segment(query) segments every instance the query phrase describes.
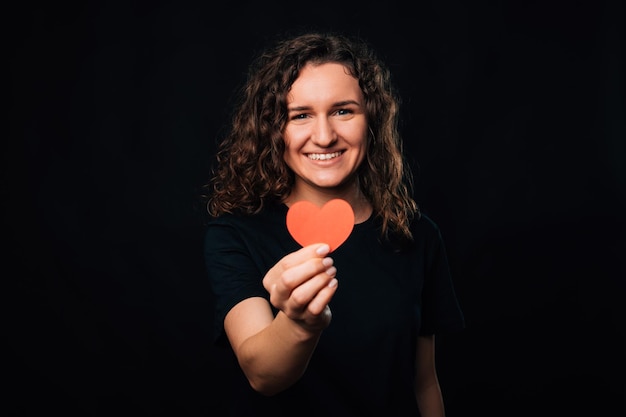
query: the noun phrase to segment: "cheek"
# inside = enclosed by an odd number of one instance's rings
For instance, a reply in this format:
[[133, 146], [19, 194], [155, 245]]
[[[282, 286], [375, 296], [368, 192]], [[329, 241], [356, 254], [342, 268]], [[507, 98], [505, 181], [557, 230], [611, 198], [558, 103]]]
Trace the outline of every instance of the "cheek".
[[[350, 140], [351, 144], [354, 148], [359, 148], [363, 152], [367, 151], [369, 138], [367, 133], [367, 129], [352, 130], [350, 137], [352, 139]], [[348, 137], [347, 135], [343, 137]]]
[[294, 148], [298, 141], [297, 138], [297, 131], [294, 131], [294, 129], [286, 129], [283, 133], [283, 138], [285, 149], [285, 153], [289, 152], [290, 150]]
[[294, 147], [292, 141], [285, 141], [285, 145], [283, 155], [284, 158], [287, 162], [297, 151]]
[[368, 154], [369, 143], [370, 139], [366, 129], [365, 131], [359, 142], [358, 146], [360, 151], [359, 152], [359, 156], [358, 165], [362, 165], [361, 164], [366, 158], [367, 152]]
[[305, 129], [294, 129], [285, 130], [283, 137], [285, 147], [284, 155], [291, 154], [295, 154], [299, 153], [302, 148], [307, 141], [308, 137]]
[[284, 142], [283, 159], [291, 169], [291, 163], [290, 163], [298, 152], [298, 148], [296, 145], [297, 141], [294, 141], [293, 137], [289, 135], [285, 132], [284, 136], [283, 134]]
[[368, 135], [368, 131], [367, 124], [363, 121], [359, 119], [355, 119], [347, 123], [340, 123], [336, 124], [334, 128], [337, 134], [342, 137], [347, 141], [354, 147], [365, 146], [367, 145]]

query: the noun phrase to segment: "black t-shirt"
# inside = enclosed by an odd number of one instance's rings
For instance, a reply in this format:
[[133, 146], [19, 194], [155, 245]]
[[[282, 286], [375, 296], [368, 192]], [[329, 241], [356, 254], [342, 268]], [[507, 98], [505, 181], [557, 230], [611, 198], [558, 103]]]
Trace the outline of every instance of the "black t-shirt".
[[[347, 240], [330, 254], [337, 269], [338, 288], [330, 304], [333, 316], [330, 325], [324, 330], [304, 376], [289, 389], [273, 397], [265, 397], [253, 391], [239, 369], [231, 394], [232, 415], [250, 416], [268, 413], [328, 416], [418, 416], [413, 385], [416, 337], [421, 334], [432, 334], [463, 329], [464, 319], [453, 288], [443, 241], [438, 226], [424, 214], [412, 223], [414, 242], [400, 251], [380, 241], [380, 221], [374, 217], [356, 225]], [[223, 318], [233, 306], [249, 297], [270, 297], [262, 285], [263, 276], [279, 259], [301, 247], [290, 235], [286, 226], [287, 207], [283, 204], [269, 207], [254, 216], [224, 215], [211, 221], [207, 228], [205, 244], [205, 259], [216, 303], [215, 339], [218, 344], [229, 347], [223, 329]]]

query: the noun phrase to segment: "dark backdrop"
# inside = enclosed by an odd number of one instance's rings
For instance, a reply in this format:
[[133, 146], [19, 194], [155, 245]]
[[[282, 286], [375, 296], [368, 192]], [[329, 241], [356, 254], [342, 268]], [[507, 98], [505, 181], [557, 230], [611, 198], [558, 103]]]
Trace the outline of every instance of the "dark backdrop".
[[68, 416], [220, 416], [225, 392], [222, 372], [230, 358], [210, 347], [211, 298], [202, 260], [203, 211], [198, 202], [199, 188], [206, 179], [217, 136], [227, 121], [231, 94], [241, 81], [252, 54], [269, 38], [290, 29], [310, 26], [351, 31], [367, 38], [390, 65], [403, 98], [402, 126], [408, 155], [416, 173], [416, 196], [421, 208], [439, 224], [446, 240], [453, 274], [468, 326], [464, 333], [439, 337], [438, 362], [449, 416], [623, 416], [625, 408], [625, 254], [626, 160], [624, 84], [624, 3], [616, 0], [579, 2], [478, 1], [382, 2], [229, 2], [218, 6], [207, 2], [26, 2], [5, 10], [5, 67], [9, 67], [9, 136], [2, 142], [5, 327], [9, 410], [12, 415], [33, 415], [42, 411]]

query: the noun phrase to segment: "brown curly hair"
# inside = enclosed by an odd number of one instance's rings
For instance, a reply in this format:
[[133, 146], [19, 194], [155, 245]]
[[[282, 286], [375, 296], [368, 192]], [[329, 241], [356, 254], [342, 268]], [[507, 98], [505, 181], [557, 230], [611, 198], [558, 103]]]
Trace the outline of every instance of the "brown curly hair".
[[409, 226], [411, 219], [420, 212], [411, 195], [413, 179], [402, 152], [402, 143], [398, 128], [399, 108], [400, 100], [391, 82], [390, 72], [364, 40], [335, 33], [311, 32], [283, 39], [257, 56], [248, 68], [247, 80], [240, 90], [234, 107], [230, 129], [218, 146], [211, 178], [205, 186], [208, 215], [215, 217], [227, 213], [255, 214], [268, 203], [281, 201], [289, 194], [294, 183], [294, 175], [283, 159], [285, 147], [283, 133], [287, 120], [287, 96], [291, 86], [298, 77], [302, 68], [308, 63], [319, 64], [334, 62], [344, 65], [358, 81], [364, 95], [370, 135], [366, 159], [359, 169], [359, 182], [363, 193], [373, 206], [374, 212], [382, 221], [382, 235], [388, 237], [390, 233], [403, 238], [412, 238]]

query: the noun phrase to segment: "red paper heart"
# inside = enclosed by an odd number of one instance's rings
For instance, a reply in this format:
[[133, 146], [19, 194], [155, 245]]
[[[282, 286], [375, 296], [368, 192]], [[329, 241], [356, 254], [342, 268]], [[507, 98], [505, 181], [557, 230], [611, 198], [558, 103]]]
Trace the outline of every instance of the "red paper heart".
[[310, 202], [302, 200], [292, 204], [288, 211], [286, 218], [287, 228], [294, 239], [303, 246], [315, 243], [327, 243], [330, 247], [331, 252], [341, 245], [349, 237], [354, 225], [354, 213], [349, 203], [341, 199], [334, 199], [329, 201], [321, 208]]

